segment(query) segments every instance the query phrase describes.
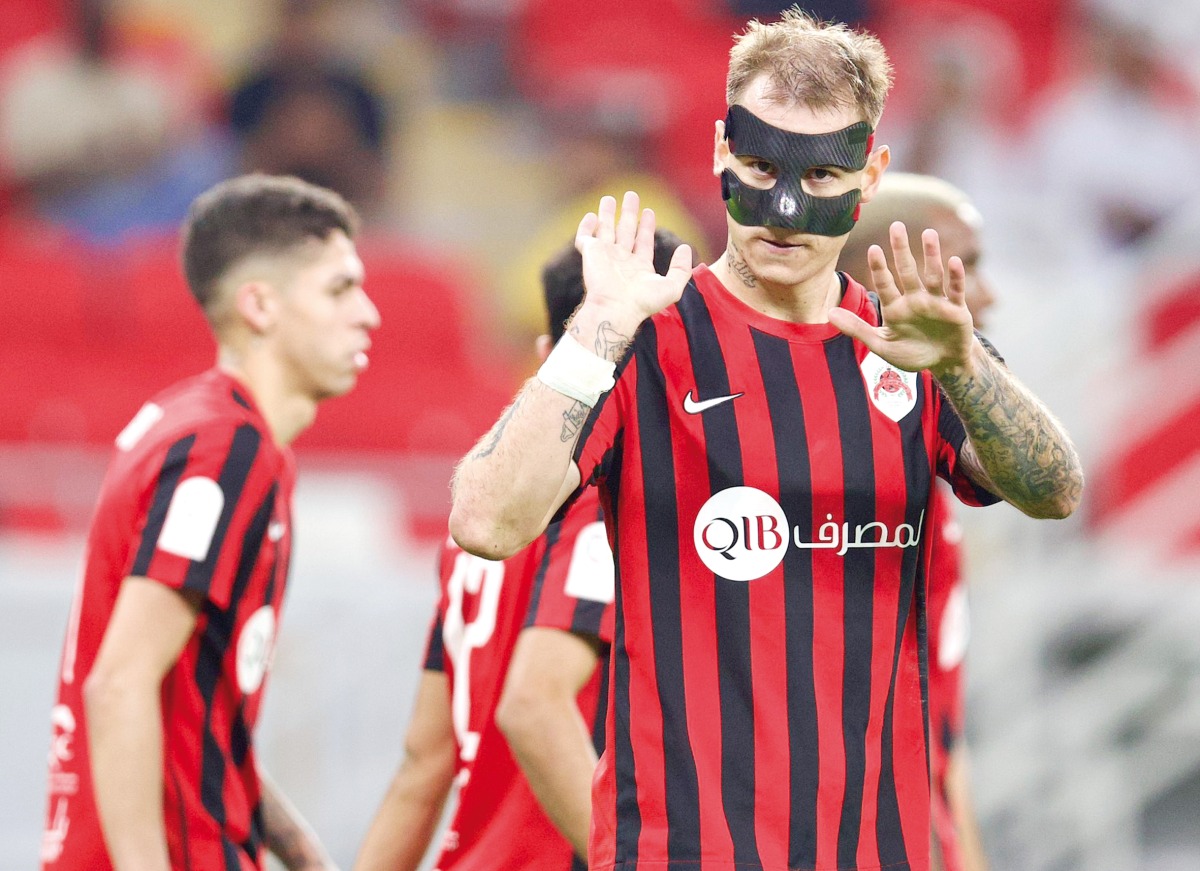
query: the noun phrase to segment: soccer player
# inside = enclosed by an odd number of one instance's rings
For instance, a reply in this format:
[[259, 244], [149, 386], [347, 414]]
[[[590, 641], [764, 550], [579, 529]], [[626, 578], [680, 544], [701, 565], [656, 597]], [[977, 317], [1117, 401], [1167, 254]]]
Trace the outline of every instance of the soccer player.
[[215, 368], [169, 387], [143, 406], [118, 437], [87, 540], [83, 577], [71, 611], [52, 722], [48, 814], [42, 849], [44, 871], [151, 869], [248, 871], [264, 867], [264, 846], [290, 869], [333, 868], [323, 848], [293, 808], [257, 767], [253, 735], [272, 658], [292, 543], [293, 458], [288, 445], [312, 422], [320, 400], [350, 391], [367, 362], [370, 332], [379, 325], [379, 314], [363, 288], [363, 268], [352, 241], [358, 220], [350, 207], [333, 192], [291, 178], [250, 175], [223, 182], [196, 199], [183, 226], [183, 264], [189, 288], [203, 309], [218, 347]]
[[962, 261], [943, 263], [936, 233], [922, 234], [922, 264], [913, 259], [903, 225], [891, 229], [894, 276], [881, 250], [871, 249], [871, 274], [880, 310], [857, 282], [836, 271], [837, 256], [859, 205], [871, 199], [890, 157], [872, 138], [890, 78], [885, 52], [874, 37], [790, 11], [774, 24], [751, 23], [731, 51], [727, 117], [716, 124], [714, 158], [728, 212], [728, 247], [718, 264], [689, 269], [687, 249], [679, 248], [665, 277], [649, 266], [653, 215], [628, 191], [620, 212], [607, 196], [579, 225], [587, 297], [547, 361], [456, 470], [450, 532], [470, 552], [501, 559], [535, 538], [581, 482], [598, 486], [618, 570], [607, 743], [595, 779], [589, 859], [592, 869], [880, 869], [928, 869], [930, 838], [924, 646], [927, 507], [934, 474], [947, 478], [961, 499], [981, 503], [1005, 499], [1032, 517], [1066, 517], [1080, 502], [1083, 472], [1061, 425], [977, 342], [965, 303]]
[[[934, 486], [929, 509], [930, 553], [928, 596], [929, 700], [933, 782], [932, 804], [936, 852], [945, 871], [987, 871], [987, 862], [970, 792], [968, 754], [964, 731], [965, 707], [965, 675], [963, 665], [969, 632], [965, 580], [962, 576], [961, 529], [944, 485]], [[986, 313], [996, 301], [992, 287], [980, 269], [982, 217], [965, 193], [941, 179], [919, 174], [889, 172], [883, 177], [875, 195], [852, 230], [839, 257], [839, 266], [852, 276], [869, 276], [867, 253], [871, 245], [887, 246], [890, 225], [894, 222], [937, 230], [943, 256], [957, 256], [963, 263], [965, 278], [965, 300], [976, 329], [984, 329]]]
[[[491, 561], [466, 553], [448, 538], [439, 554], [441, 591], [405, 745], [405, 755], [364, 842], [355, 871], [400, 871], [417, 868], [428, 848], [453, 780], [460, 785], [456, 809], [435, 864], [440, 871], [489, 871], [496, 868], [559, 871], [584, 867], [591, 813], [590, 788], [598, 753], [603, 750], [603, 717], [607, 695], [607, 652], [612, 640], [614, 568], [597, 494], [586, 494], [537, 541], [505, 561]], [[543, 266], [542, 285], [550, 332], [537, 340], [543, 360], [584, 296], [581, 257], [572, 243]], [[661, 229], [653, 242], [657, 266], [665, 272], [681, 240]]]

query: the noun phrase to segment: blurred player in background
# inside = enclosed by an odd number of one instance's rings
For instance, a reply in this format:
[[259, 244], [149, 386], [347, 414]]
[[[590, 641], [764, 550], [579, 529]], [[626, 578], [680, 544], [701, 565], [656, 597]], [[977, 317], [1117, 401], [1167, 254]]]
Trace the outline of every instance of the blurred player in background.
[[[440, 871], [543, 870], [585, 869], [591, 807], [591, 783], [598, 754], [603, 750], [609, 648], [613, 629], [614, 568], [598, 497], [593, 491], [576, 502], [541, 538], [505, 561], [490, 561], [468, 554], [447, 538], [440, 556], [441, 590], [402, 761], [360, 851], [355, 871], [415, 871], [425, 855], [453, 781], [459, 788], [457, 805], [435, 865]], [[541, 278], [551, 334], [539, 337], [538, 350], [544, 359], [583, 297], [582, 260], [572, 243], [545, 265]], [[656, 237], [657, 266], [664, 271], [680, 239], [661, 230]]]
[[[971, 797], [964, 727], [965, 680], [964, 665], [969, 629], [965, 580], [962, 576], [961, 531], [946, 486], [938, 484], [932, 492], [929, 512], [930, 562], [928, 602], [929, 697], [933, 782], [933, 824], [936, 852], [945, 871], [987, 871], [987, 862]], [[996, 301], [991, 287], [980, 268], [982, 217], [965, 193], [945, 181], [926, 175], [890, 172], [885, 175], [872, 201], [865, 206], [841, 253], [838, 266], [858, 280], [870, 283], [867, 251], [872, 244], [888, 248], [890, 224], [899, 220], [911, 228], [931, 228], [937, 231], [944, 256], [961, 258], [966, 276], [966, 302], [977, 330], [986, 328], [985, 314]]]
[[142, 408], [118, 437], [89, 532], [82, 582], [74, 601], [62, 660], [51, 747], [48, 814], [41, 855], [46, 871], [208, 869], [250, 871], [264, 867], [264, 846], [290, 869], [333, 868], [323, 847], [285, 798], [258, 769], [252, 739], [271, 662], [291, 551], [294, 460], [288, 445], [313, 422], [319, 401], [348, 392], [366, 365], [370, 332], [380, 324], [378, 312], [363, 290], [363, 268], [352, 242], [358, 217], [338, 195], [292, 178], [251, 175], [223, 182], [196, 199], [183, 226], [183, 264], [190, 290], [203, 309], [218, 346], [215, 368], [165, 389]]

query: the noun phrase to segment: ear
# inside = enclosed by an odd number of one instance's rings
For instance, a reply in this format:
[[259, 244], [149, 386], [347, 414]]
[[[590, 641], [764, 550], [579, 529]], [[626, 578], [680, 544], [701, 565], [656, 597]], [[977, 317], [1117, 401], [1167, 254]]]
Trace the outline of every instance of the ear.
[[553, 348], [553, 344], [551, 338], [548, 334], [543, 334], [538, 336], [535, 342], [535, 347], [537, 355], [540, 361], [544, 362], [546, 360]]
[[240, 319], [256, 334], [268, 333], [278, 319], [278, 296], [273, 286], [264, 281], [251, 281], [239, 285], [234, 292], [234, 307]]
[[877, 190], [884, 173], [890, 163], [890, 149], [884, 144], [872, 150], [865, 168], [861, 188], [861, 202], [865, 203], [870, 201]]
[[724, 119], [715, 121], [714, 154], [713, 174], [719, 177], [726, 167], [726, 161], [730, 152], [728, 141], [725, 136], [725, 128]]

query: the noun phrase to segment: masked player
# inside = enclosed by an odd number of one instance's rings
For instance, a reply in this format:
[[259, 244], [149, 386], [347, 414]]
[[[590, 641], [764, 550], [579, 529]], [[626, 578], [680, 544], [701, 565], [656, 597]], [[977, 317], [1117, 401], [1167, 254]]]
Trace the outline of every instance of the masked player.
[[649, 266], [653, 217], [627, 192], [618, 222], [615, 200], [606, 197], [578, 229], [588, 296], [545, 364], [457, 470], [450, 529], [470, 552], [501, 558], [531, 541], [581, 482], [599, 487], [618, 570], [607, 745], [597, 769], [589, 860], [593, 869], [893, 869], [929, 868], [930, 814], [922, 644], [927, 508], [935, 473], [952, 482], [959, 497], [975, 504], [1003, 498], [1034, 517], [1068, 516], [1081, 499], [1082, 475], [1074, 449], [1057, 421], [974, 338], [961, 260], [943, 261], [935, 232], [923, 235], [923, 263], [914, 262], [903, 226], [891, 229], [894, 275], [879, 248], [869, 258], [881, 315], [858, 283], [836, 271], [837, 258], [858, 207], [873, 197], [889, 157], [872, 139], [889, 82], [887, 57], [875, 38], [792, 11], [772, 25], [752, 23], [731, 51], [727, 117], [716, 125], [714, 164], [727, 200], [729, 241], [719, 263], [691, 270], [682, 248], [663, 277]]

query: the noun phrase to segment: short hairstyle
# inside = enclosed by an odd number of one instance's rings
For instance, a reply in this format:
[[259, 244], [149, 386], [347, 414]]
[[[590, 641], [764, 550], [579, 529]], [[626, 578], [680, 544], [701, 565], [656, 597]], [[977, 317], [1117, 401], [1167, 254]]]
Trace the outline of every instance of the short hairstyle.
[[768, 96], [782, 104], [800, 104], [816, 110], [845, 107], [856, 108], [872, 127], [877, 126], [892, 82], [892, 68], [881, 42], [868, 32], [854, 30], [842, 23], [818, 21], [797, 8], [785, 11], [779, 21], [767, 25], [752, 19], [731, 49], [727, 81], [727, 105], [734, 105], [740, 101], [751, 81], [764, 72], [773, 84]]
[[[548, 318], [550, 336], [555, 343], [563, 336], [567, 322], [582, 302], [585, 294], [581, 257], [572, 240], [548, 261], [542, 269], [543, 294]], [[673, 232], [659, 228], [655, 230], [653, 262], [656, 272], [663, 275], [667, 273], [675, 250], [684, 242]]]
[[182, 252], [183, 268], [190, 291], [211, 321], [216, 313], [218, 283], [238, 264], [254, 254], [277, 255], [298, 247], [311, 240], [326, 240], [336, 229], [353, 238], [358, 226], [358, 218], [353, 208], [337, 193], [294, 177], [250, 174], [223, 181], [199, 196], [191, 205], [182, 229]]
[[920, 231], [928, 227], [937, 227], [939, 215], [952, 215], [967, 224], [978, 223], [981, 218], [967, 194], [952, 184], [937, 177], [919, 174], [889, 171], [884, 173], [871, 201], [863, 204], [859, 219], [849, 234], [839, 257], [838, 267], [864, 284], [870, 282], [867, 251], [871, 245], [880, 245], [891, 260], [889, 230], [892, 222], [901, 221], [907, 225], [914, 256], [920, 256]]

